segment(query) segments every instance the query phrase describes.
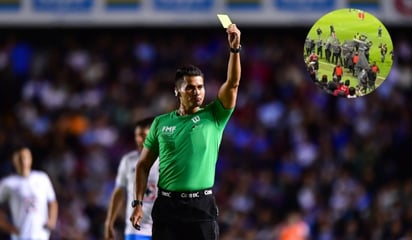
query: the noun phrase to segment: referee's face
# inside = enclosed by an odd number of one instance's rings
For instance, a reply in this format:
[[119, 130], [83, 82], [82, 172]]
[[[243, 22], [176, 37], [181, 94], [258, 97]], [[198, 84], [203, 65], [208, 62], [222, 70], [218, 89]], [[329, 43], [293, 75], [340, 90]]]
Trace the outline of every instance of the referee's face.
[[192, 109], [192, 110], [200, 107], [203, 103], [204, 98], [205, 94], [204, 81], [202, 76], [185, 76], [180, 88], [179, 87], [180, 101], [182, 105], [183, 105], [185, 109]]

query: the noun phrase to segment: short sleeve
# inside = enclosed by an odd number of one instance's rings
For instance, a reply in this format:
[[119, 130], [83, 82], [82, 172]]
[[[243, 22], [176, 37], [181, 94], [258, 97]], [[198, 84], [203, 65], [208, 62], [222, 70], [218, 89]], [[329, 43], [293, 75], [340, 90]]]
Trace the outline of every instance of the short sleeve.
[[235, 108], [225, 109], [221, 102], [217, 97], [216, 99], [207, 106], [205, 107], [207, 108], [211, 108], [211, 112], [212, 111], [218, 126], [223, 127], [226, 125], [232, 114]]
[[0, 203], [2, 203], [6, 201], [8, 197], [8, 189], [6, 185], [6, 181], [5, 180], [1, 180], [3, 181], [0, 181]]
[[127, 168], [126, 159], [127, 158], [123, 157], [120, 162], [118, 169], [116, 178], [115, 183], [115, 185], [116, 187], [125, 188], [127, 187]]
[[51, 202], [56, 200], [56, 197], [55, 192], [50, 179], [48, 175], [45, 172], [44, 174], [44, 186], [46, 189], [46, 195], [48, 202]]
[[158, 117], [154, 119], [154, 120], [149, 131], [149, 133], [145, 140], [144, 144], [144, 148], [145, 147], [150, 150], [150, 151], [156, 155], [160, 154], [159, 153], [159, 145], [158, 136], [157, 138], [158, 133], [157, 129], [159, 124], [159, 119]]

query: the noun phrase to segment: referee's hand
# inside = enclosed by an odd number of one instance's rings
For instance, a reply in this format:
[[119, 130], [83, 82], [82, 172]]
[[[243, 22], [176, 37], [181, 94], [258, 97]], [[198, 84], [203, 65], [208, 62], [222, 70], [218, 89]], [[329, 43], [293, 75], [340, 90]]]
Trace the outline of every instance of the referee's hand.
[[229, 44], [231, 48], [239, 48], [240, 46], [240, 37], [241, 33], [239, 29], [237, 28], [236, 24], [232, 24], [227, 28], [228, 40]]
[[138, 205], [133, 209], [132, 216], [131, 214], [130, 219], [131, 223], [135, 229], [140, 230], [140, 222], [143, 217], [142, 205]]

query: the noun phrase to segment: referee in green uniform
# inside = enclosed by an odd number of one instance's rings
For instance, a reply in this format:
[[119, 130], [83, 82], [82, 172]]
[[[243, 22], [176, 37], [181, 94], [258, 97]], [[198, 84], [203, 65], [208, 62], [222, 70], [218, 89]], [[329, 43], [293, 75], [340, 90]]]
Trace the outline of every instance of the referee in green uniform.
[[204, 77], [200, 69], [191, 65], [180, 68], [176, 71], [175, 82], [175, 94], [179, 100], [179, 106], [177, 110], [156, 117], [147, 136], [136, 170], [135, 199], [132, 203], [134, 209], [130, 219], [134, 227], [138, 228], [143, 215], [142, 201], [146, 188], [148, 175], [154, 161], [159, 157], [159, 193], [152, 210], [153, 225], [152, 234], [152, 239], [179, 240], [186, 240], [219, 239], [219, 231], [217, 221], [218, 212], [212, 188], [214, 184], [216, 163], [224, 129], [234, 110], [241, 74], [240, 51], [240, 32], [235, 24], [231, 24], [227, 29], [229, 47], [230, 53], [228, 63], [227, 78], [220, 88], [216, 99], [207, 105], [202, 107], [205, 96]]

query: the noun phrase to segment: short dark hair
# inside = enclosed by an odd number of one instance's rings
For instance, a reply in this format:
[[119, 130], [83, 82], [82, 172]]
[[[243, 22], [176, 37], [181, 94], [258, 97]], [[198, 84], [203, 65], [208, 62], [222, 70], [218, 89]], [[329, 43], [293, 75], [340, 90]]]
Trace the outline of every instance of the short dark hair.
[[13, 145], [11, 149], [11, 151], [13, 154], [27, 148], [28, 149], [30, 149], [28, 145], [24, 143], [17, 143]]
[[19, 142], [11, 145], [10, 147], [6, 152], [7, 157], [11, 160], [15, 157], [13, 156], [18, 153], [24, 149], [29, 149], [31, 152], [29, 145], [23, 142]]
[[187, 65], [177, 69], [175, 75], [175, 85], [176, 85], [186, 76], [199, 76], [203, 77], [204, 76], [201, 70], [197, 67], [193, 65]]
[[356, 91], [357, 90], [353, 87], [350, 87], [349, 90], [349, 95], [355, 95]]
[[345, 79], [345, 84], [346, 86], [350, 86], [350, 80], [348, 78], [346, 81]]
[[147, 117], [142, 119], [141, 119], [136, 122], [134, 126], [135, 126], [135, 128], [139, 127], [144, 128], [150, 127], [150, 126], [152, 123], [154, 119], [154, 117]]
[[333, 91], [334, 90], [338, 89], [337, 88], [337, 84], [335, 82], [331, 81], [329, 82], [328, 83], [328, 89]]

